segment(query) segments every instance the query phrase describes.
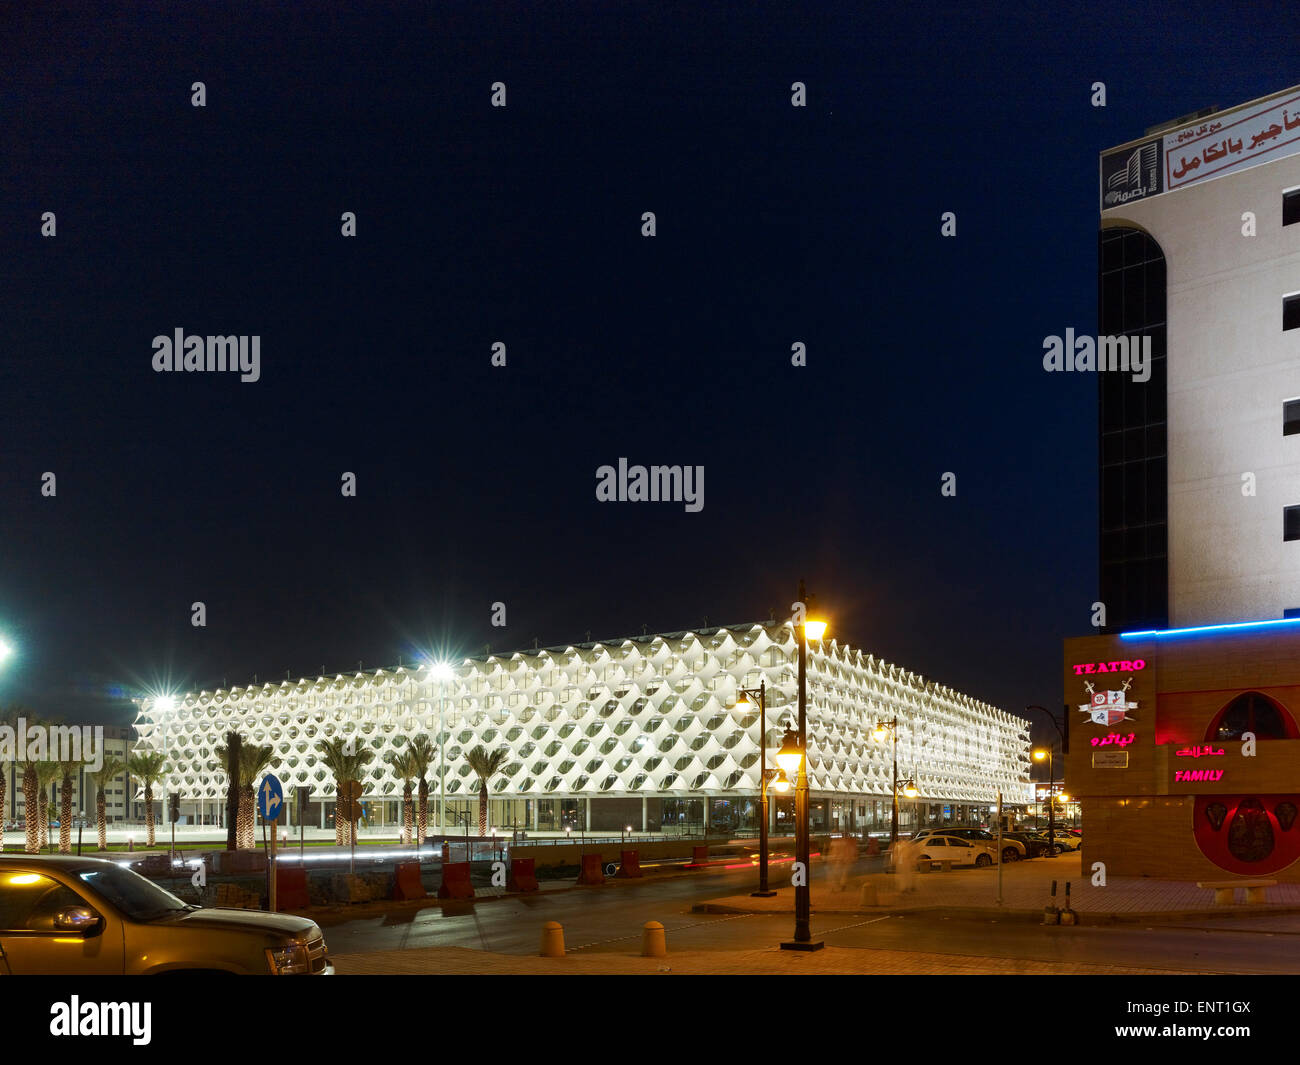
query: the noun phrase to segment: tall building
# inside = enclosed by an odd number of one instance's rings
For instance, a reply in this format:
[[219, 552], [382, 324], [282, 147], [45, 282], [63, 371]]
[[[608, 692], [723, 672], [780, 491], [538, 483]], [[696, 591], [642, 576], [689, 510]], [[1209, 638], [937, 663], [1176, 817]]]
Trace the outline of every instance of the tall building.
[[1219, 881], [1229, 874], [1300, 882], [1300, 567], [1300, 87], [1226, 110], [1209, 110], [1163, 126], [1101, 155], [1100, 337], [1150, 338], [1152, 365], [1149, 381], [1109, 369], [1100, 376], [1100, 563], [1108, 634], [1066, 639], [1062, 676], [1067, 712], [1073, 720], [1065, 774], [1082, 808], [1085, 870], [1101, 861], [1109, 875]]
[[1100, 169], [1099, 336], [1150, 338], [1153, 370], [1145, 383], [1121, 372], [1100, 372], [1100, 588], [1109, 632], [1277, 618], [1300, 609], [1300, 87], [1229, 109], [1205, 111], [1147, 131], [1147, 136], [1102, 153]]
[[[573, 829], [667, 831], [689, 825], [721, 832], [757, 830], [761, 728], [757, 707], [737, 707], [738, 689], [766, 686], [768, 765], [797, 706], [796, 647], [791, 624], [757, 623], [467, 658], [463, 662], [309, 678], [142, 702], [136, 724], [142, 747], [166, 752], [172, 769], [165, 788], [182, 794], [182, 813], [209, 822], [221, 812], [226, 777], [212, 755], [230, 729], [275, 751], [270, 768], [288, 788], [304, 789], [308, 825], [331, 826], [336, 784], [320, 757], [321, 740], [350, 737], [375, 751], [363, 784], [371, 824], [396, 823], [403, 786], [387, 760], [419, 732], [429, 735], [440, 755], [429, 776], [432, 820], [454, 833], [477, 821], [478, 788], [465, 754], [477, 745], [509, 752], [501, 773], [490, 783], [490, 821], [497, 828], [552, 832]], [[809, 775], [814, 829], [888, 830], [893, 807], [893, 743], [872, 738], [878, 723], [896, 718], [899, 779], [913, 778], [921, 795], [901, 801], [903, 826], [986, 819], [1000, 794], [1008, 807], [1029, 803], [1027, 724], [1022, 719], [833, 640], [810, 644], [807, 671]], [[769, 810], [776, 830], [793, 826], [792, 798], [777, 798]]]

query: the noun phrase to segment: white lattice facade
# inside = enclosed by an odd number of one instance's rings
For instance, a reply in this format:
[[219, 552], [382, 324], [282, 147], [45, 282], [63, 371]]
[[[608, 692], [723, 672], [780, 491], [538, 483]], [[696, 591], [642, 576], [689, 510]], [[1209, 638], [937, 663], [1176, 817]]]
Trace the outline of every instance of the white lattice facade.
[[[430, 668], [402, 668], [185, 694], [165, 713], [143, 699], [136, 725], [143, 748], [166, 750], [171, 768], [166, 785], [188, 800], [224, 799], [226, 782], [212, 751], [232, 728], [254, 742], [275, 746], [271, 768], [287, 787], [310, 787], [314, 799], [332, 798], [335, 784], [317, 754], [320, 739], [352, 736], [376, 750], [365, 783], [366, 798], [396, 798], [403, 791], [386, 758], [422, 730], [438, 745], [441, 711], [447, 797], [469, 798], [478, 794], [465, 754], [476, 745], [507, 748], [512, 755], [492, 785], [493, 796], [505, 798], [753, 795], [758, 791], [760, 726], [757, 709], [736, 710], [737, 689], [767, 683], [768, 748], [778, 748], [785, 723], [797, 712], [797, 651], [792, 629], [788, 623], [746, 625], [466, 659], [441, 682]], [[1000, 790], [1006, 803], [1028, 803], [1030, 798], [1028, 726], [1023, 720], [831, 640], [808, 647], [809, 776], [812, 793], [889, 797], [892, 785], [891, 746], [870, 736], [878, 720], [898, 717], [898, 773], [913, 777], [922, 794], [933, 801], [994, 803]], [[436, 765], [429, 778], [436, 792], [440, 775]]]

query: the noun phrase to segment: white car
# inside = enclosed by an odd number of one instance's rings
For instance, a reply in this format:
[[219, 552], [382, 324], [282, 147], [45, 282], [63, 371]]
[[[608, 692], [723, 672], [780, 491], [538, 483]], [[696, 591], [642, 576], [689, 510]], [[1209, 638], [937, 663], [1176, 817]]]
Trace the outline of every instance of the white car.
[[917, 861], [950, 861], [955, 865], [973, 865], [979, 867], [985, 867], [993, 864], [996, 860], [996, 841], [971, 840], [936, 834], [914, 841], [912, 845]]

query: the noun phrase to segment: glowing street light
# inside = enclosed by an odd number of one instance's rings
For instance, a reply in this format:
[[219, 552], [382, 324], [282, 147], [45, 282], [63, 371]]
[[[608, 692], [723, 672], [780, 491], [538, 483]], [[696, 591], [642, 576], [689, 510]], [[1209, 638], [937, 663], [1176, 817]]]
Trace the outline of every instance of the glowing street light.
[[0, 664], [3, 664], [13, 653], [13, 647], [2, 637], [0, 637]]
[[445, 805], [446, 801], [445, 772], [445, 738], [443, 720], [444, 684], [455, 677], [455, 671], [450, 664], [443, 662], [427, 662], [428, 680], [436, 680], [438, 684], [438, 714], [440, 791], [439, 804], [439, 822], [440, 834], [445, 836]]

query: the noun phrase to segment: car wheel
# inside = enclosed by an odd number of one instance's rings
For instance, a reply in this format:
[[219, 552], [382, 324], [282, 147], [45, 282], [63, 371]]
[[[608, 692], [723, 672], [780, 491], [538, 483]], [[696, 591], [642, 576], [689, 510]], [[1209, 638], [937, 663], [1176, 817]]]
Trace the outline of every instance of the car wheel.
[[1019, 857], [1018, 851], [1014, 848], [1009, 847], [1004, 849], [1002, 856], [1003, 862], [1006, 863], [1017, 861]]
[[1060, 844], [1056, 844], [1053, 851], [1054, 855], [1058, 856], [1066, 852], [1069, 849], [1065, 846]]
[[991, 856], [987, 854], [981, 854], [976, 857], [975, 864], [978, 867], [987, 867], [992, 864], [993, 860]]

